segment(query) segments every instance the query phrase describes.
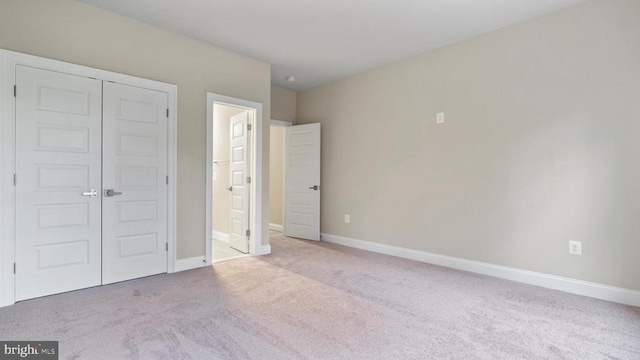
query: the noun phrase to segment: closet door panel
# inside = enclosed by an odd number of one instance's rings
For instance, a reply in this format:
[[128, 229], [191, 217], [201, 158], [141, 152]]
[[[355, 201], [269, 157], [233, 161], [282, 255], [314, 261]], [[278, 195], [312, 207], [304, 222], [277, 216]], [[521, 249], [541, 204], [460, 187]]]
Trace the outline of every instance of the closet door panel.
[[23, 66], [16, 66], [16, 246], [16, 301], [100, 285], [101, 281], [101, 139], [102, 81]]

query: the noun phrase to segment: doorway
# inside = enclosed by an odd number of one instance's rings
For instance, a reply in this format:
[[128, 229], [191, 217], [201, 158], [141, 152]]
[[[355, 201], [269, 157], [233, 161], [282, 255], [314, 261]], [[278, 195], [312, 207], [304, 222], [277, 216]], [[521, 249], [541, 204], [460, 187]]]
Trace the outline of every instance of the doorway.
[[271, 234], [283, 233], [284, 217], [284, 166], [285, 128], [292, 126], [291, 122], [276, 120], [270, 120], [270, 172], [269, 195], [270, 204], [269, 223], [269, 230]]
[[213, 108], [212, 195], [212, 261], [216, 262], [241, 257], [247, 255], [249, 251], [249, 239], [245, 231], [248, 227], [250, 201], [250, 191], [248, 191], [245, 177], [251, 177], [249, 169], [251, 160], [248, 154], [247, 128], [249, 128], [255, 115], [253, 110], [214, 102]]
[[211, 93], [207, 95], [207, 169], [206, 194], [207, 198], [206, 219], [206, 258], [207, 264], [239, 258], [252, 255], [260, 255], [260, 219], [261, 194], [260, 161], [259, 155], [261, 130], [262, 104]]

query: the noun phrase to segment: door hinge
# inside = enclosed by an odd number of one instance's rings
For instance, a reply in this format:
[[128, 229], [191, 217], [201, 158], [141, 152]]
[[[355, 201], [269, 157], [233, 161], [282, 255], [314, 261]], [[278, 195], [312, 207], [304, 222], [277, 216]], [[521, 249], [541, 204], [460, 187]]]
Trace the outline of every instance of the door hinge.
[[250, 231], [248, 228], [246, 231], [246, 236], [249, 237], [250, 237], [251, 232]]
[[166, 250], [168, 253], [168, 243], [166, 243]]
[[15, 84], [13, 88], [14, 97], [17, 97], [17, 87]]
[[246, 180], [249, 185], [251, 182], [251, 177], [247, 177]]
[[250, 131], [252, 130], [252, 124], [247, 124], [247, 130]]
[[13, 185], [16, 186], [17, 184], [17, 175], [15, 172], [13, 175]]
[[168, 186], [169, 182], [169, 177], [167, 174], [166, 179], [166, 183]]
[[16, 274], [16, 263], [13, 263], [13, 274]]
[[166, 112], [166, 117], [169, 118], [169, 110], [167, 107]]

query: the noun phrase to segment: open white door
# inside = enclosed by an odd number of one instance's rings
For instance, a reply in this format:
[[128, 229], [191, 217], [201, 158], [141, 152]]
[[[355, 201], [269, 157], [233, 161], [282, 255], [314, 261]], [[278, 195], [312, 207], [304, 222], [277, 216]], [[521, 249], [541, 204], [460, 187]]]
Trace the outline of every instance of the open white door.
[[167, 225], [168, 221], [167, 198], [167, 147], [168, 97], [167, 93], [108, 82], [104, 82], [103, 165], [103, 284], [110, 283], [167, 272]]
[[310, 124], [287, 127], [285, 131], [285, 236], [320, 241], [320, 172], [321, 140], [321, 123]]
[[101, 81], [22, 66], [16, 66], [16, 266], [16, 301], [99, 285], [101, 281], [101, 198], [99, 193], [101, 184]]
[[230, 197], [230, 209], [229, 246], [241, 252], [245, 253], [249, 253], [249, 187], [247, 183], [247, 179], [249, 171], [248, 131], [249, 123], [249, 112], [245, 111], [232, 117], [231, 116], [230, 133]]

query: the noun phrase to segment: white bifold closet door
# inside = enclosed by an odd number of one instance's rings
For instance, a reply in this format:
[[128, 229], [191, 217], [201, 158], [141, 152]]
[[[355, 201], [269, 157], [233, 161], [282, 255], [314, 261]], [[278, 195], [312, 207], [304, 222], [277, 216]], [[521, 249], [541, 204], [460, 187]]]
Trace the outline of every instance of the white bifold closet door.
[[102, 81], [21, 66], [16, 66], [17, 97], [16, 103], [16, 301], [93, 286], [101, 284], [101, 151]]
[[167, 272], [167, 248], [168, 184], [167, 93], [23, 66], [16, 66], [16, 77], [16, 301]]
[[103, 284], [115, 282], [167, 272], [167, 129], [167, 113], [168, 93], [161, 92], [113, 83], [104, 82], [103, 143]]

